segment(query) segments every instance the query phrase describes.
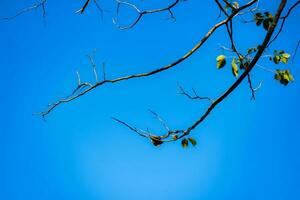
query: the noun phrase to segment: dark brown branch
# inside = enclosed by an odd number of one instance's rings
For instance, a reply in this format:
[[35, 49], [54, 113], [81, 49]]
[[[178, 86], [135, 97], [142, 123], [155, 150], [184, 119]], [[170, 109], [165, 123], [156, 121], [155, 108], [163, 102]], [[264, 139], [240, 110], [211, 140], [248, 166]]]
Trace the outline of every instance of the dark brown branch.
[[192, 88], [193, 94], [194, 95], [192, 95], [185, 91], [183, 87], [181, 86], [179, 86], [180, 93], [179, 91], [179, 93], [183, 95], [192, 100], [207, 100], [211, 102], [212, 104], [214, 100], [212, 98], [208, 97], [199, 96], [196, 91]]
[[220, 13], [218, 17], [218, 19], [223, 11], [223, 13], [224, 15], [228, 17], [228, 14], [227, 13], [219, 1], [220, 0], [215, 0], [215, 1], [218, 6], [220, 10]]
[[166, 122], [155, 112], [151, 110], [149, 110], [150, 114], [151, 112], [152, 114], [162, 125], [166, 130], [168, 132], [170, 132], [170, 129]]
[[78, 13], [83, 14], [88, 5], [89, 5], [90, 1], [91, 0], [86, 0], [86, 1], [82, 7], [83, 8], [81, 8], [77, 11], [74, 13]]
[[292, 63], [293, 63], [297, 55], [298, 50], [300, 45], [300, 39], [297, 44], [293, 54], [293, 58]]
[[[249, 74], [250, 72], [254, 67], [262, 55], [271, 39], [271, 38], [278, 23], [278, 21], [284, 8], [286, 4], [286, 0], [282, 0], [279, 6], [272, 25], [270, 27], [260, 47], [256, 53], [256, 54], [248, 66], [238, 79], [218, 98], [211, 104], [200, 118], [194, 122], [191, 126], [184, 130], [169, 131], [169, 136], [170, 135], [172, 135], [170, 133], [177, 134], [176, 136], [171, 139], [163, 138], [160, 137], [160, 141], [166, 142], [170, 142], [175, 141], [182, 138], [191, 133], [192, 129], [193, 130], [203, 122], [215, 107], [219, 104], [235, 90]], [[161, 140], [163, 139], [168, 139], [166, 140]]]
[[[80, 9], [75, 12], [76, 13], [78, 13], [83, 14], [88, 6], [90, 4], [91, 0], [86, 0], [84, 4]], [[99, 11], [101, 14], [101, 18], [103, 18], [103, 15], [104, 11], [100, 5], [97, 0], [93, 0], [94, 3], [96, 7]]]
[[257, 52], [255, 56], [249, 65], [241, 75], [234, 83], [233, 85], [232, 85], [216, 100], [214, 102], [200, 118], [191, 126], [185, 131], [185, 135], [189, 134], [192, 130], [196, 128], [210, 113], [216, 106], [220, 103], [238, 87], [239, 85], [250, 72], [253, 68], [263, 53], [265, 49], [270, 41], [276, 27], [278, 23], [278, 21], [284, 8], [286, 4], [286, 0], [282, 0], [277, 11], [273, 24], [270, 27], [265, 37], [263, 42]]
[[86, 94], [92, 90], [98, 87], [108, 83], [115, 83], [131, 79], [140, 78], [150, 76], [167, 70], [176, 66], [188, 58], [196, 52], [208, 39], [217, 29], [224, 25], [238, 14], [238, 12], [253, 5], [257, 0], [253, 0], [238, 9], [227, 18], [213, 26], [197, 44], [188, 52], [182, 57], [171, 63], [160, 68], [155, 69], [151, 71], [144, 73], [136, 74], [117, 78], [113, 79], [106, 79], [102, 81], [95, 83], [93, 86], [86, 89], [80, 93], [76, 95], [70, 96], [72, 97], [62, 99], [50, 105], [45, 111], [39, 113], [37, 113], [43, 117], [47, 115], [58, 106], [65, 103], [70, 102]]
[[300, 4], [300, 0], [299, 0], [291, 6], [288, 11], [286, 15], [282, 17], [281, 16], [282, 22], [279, 29], [277, 33], [274, 37], [270, 42], [268, 45], [269, 46], [276, 40], [281, 33], [282, 31], [287, 18], [288, 18], [291, 12]]
[[[241, 62], [242, 69], [246, 69], [246, 65], [245, 67], [242, 61], [246, 56], [242, 55], [238, 50], [234, 41], [233, 34], [233, 23], [231, 19], [229, 22], [229, 26], [227, 23], [226, 25], [227, 33], [228, 33], [231, 44], [231, 49], [237, 56]], [[249, 86], [251, 93], [251, 99], [254, 100], [255, 100], [255, 92], [259, 89], [254, 89], [253, 86], [250, 74], [248, 74], [247, 77]]]
[[[135, 127], [130, 126], [130, 125], [125, 122], [118, 119], [114, 117], [112, 117], [112, 119], [119, 123], [123, 124], [125, 126], [134, 132], [138, 134], [143, 137], [149, 137], [150, 135], [151, 134], [146, 131], [139, 129], [138, 129]], [[148, 134], [145, 134], [146, 133]]]

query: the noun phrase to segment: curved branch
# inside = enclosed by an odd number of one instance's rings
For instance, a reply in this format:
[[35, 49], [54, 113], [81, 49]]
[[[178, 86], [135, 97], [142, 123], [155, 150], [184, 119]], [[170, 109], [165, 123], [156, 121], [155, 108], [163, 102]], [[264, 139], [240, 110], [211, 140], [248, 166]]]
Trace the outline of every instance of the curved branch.
[[208, 39], [216, 30], [227, 23], [237, 15], [242, 10], [249, 7], [254, 4], [257, 0], [253, 0], [248, 3], [238, 9], [237, 9], [228, 17], [222, 21], [214, 25], [196, 45], [188, 52], [185, 55], [173, 62], [160, 68], [158, 68], [148, 72], [137, 74], [121, 77], [113, 79], [106, 79], [102, 81], [96, 83], [90, 87], [86, 89], [80, 93], [72, 96], [68, 98], [62, 99], [52, 104], [50, 104], [46, 110], [37, 114], [42, 116], [43, 118], [47, 115], [58, 106], [65, 103], [70, 102], [86, 94], [92, 90], [98, 87], [108, 83], [114, 83], [132, 79], [145, 77], [160, 73], [176, 66], [188, 58], [196, 52]]
[[[86, 0], [86, 1], [82, 7], [78, 10], [74, 13], [78, 13], [83, 14], [90, 3], [91, 2], [90, 0]], [[101, 14], [101, 16], [103, 19], [103, 15], [104, 11], [100, 5], [97, 0], [93, 0], [94, 3], [96, 7], [99, 11]]]
[[174, 16], [171, 10], [173, 8], [180, 2], [180, 0], [176, 0], [171, 4], [163, 8], [156, 9], [150, 10], [141, 11], [137, 6], [131, 3], [125, 1], [117, 0], [116, 0], [117, 4], [117, 15], [119, 12], [120, 6], [123, 5], [130, 7], [138, 13], [138, 17], [129, 25], [125, 26], [121, 26], [117, 25], [116, 19], [113, 18], [113, 22], [118, 28], [122, 30], [129, 29], [133, 28], [142, 18], [144, 15], [151, 14], [168, 11], [173, 19], [174, 19]]
[[268, 45], [269, 46], [276, 40], [281, 33], [282, 31], [286, 20], [289, 16], [292, 11], [300, 4], [300, 0], [299, 0], [293, 4], [289, 9], [286, 15], [280, 18], [282, 19], [283, 19], [283, 20], [277, 33], [274, 37], [270, 42]]
[[278, 21], [284, 8], [286, 4], [286, 0], [282, 0], [277, 11], [274, 21], [273, 25], [270, 28], [265, 37], [263, 42], [260, 47], [255, 56], [249, 65], [237, 80], [217, 99], [214, 102], [200, 118], [191, 126], [186, 130], [186, 134], [188, 134], [194, 129], [209, 115], [211, 111], [229, 95], [235, 90], [250, 72], [253, 68], [263, 53], [265, 49], [270, 41], [276, 27], [278, 23]]
[[41, 0], [41, 1], [29, 7], [27, 7], [18, 12], [14, 15], [13, 16], [0, 18], [0, 20], [5, 20], [7, 21], [12, 20], [19, 16], [31, 11], [35, 9], [37, 9], [41, 7], [43, 12], [43, 17], [47, 16], [46, 15], [45, 5], [47, 1], [48, 0]]
[[[265, 50], [269, 43], [276, 27], [278, 23], [278, 21], [284, 8], [286, 4], [286, 0], [282, 0], [279, 6], [275, 16], [273, 24], [270, 27], [261, 45], [256, 54], [249, 65], [237, 80], [221, 95], [214, 101], [212, 103], [207, 109], [202, 116], [198, 119], [190, 126], [186, 129], [180, 130], [170, 131], [169, 130], [165, 136], [156, 136], [161, 140], [158, 140], [162, 143], [163, 142], [172, 142], [182, 138], [189, 134], [205, 120], [215, 107], [219, 104], [235, 90], [249, 74], [252, 69], [253, 69]], [[176, 134], [176, 136], [169, 140], [169, 136], [173, 135]]]

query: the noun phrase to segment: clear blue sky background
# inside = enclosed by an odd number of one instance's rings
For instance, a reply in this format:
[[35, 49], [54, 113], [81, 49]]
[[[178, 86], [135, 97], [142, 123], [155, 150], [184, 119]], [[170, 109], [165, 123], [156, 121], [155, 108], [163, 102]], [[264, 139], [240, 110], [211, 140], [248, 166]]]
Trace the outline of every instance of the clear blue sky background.
[[[46, 4], [47, 16], [45, 20], [41, 17], [41, 10], [34, 11], [9, 22], [0, 22], [0, 86], [1, 90], [0, 107], [0, 199], [6, 200], [41, 199], [138, 200], [167, 199], [171, 200], [254, 199], [292, 200], [300, 198], [299, 123], [300, 79], [299, 56], [287, 66], [274, 66], [271, 62], [263, 60], [259, 63], [272, 69], [289, 67], [295, 78], [295, 82], [285, 87], [274, 81], [273, 74], [256, 68], [253, 72], [253, 81], [256, 85], [263, 80], [263, 84], [257, 95], [257, 101], [252, 101], [246, 81], [214, 111], [192, 134], [199, 142], [196, 148], [182, 149], [179, 142], [156, 148], [147, 140], [136, 135], [112, 120], [112, 115], [142, 128], [150, 127], [155, 130], [163, 130], [148, 112], [149, 108], [159, 113], [174, 129], [187, 127], [202, 114], [208, 104], [204, 102], [193, 102], [178, 94], [177, 86], [178, 82], [187, 89], [195, 88], [199, 94], [215, 98], [235, 80], [229, 66], [219, 71], [215, 66], [215, 57], [223, 52], [217, 44], [229, 45], [224, 29], [220, 29], [200, 50], [187, 61], [171, 70], [151, 77], [104, 86], [75, 101], [60, 107], [48, 116], [46, 123], [31, 113], [44, 110], [47, 104], [69, 93], [76, 85], [75, 71], [80, 70], [82, 79], [93, 81], [92, 69], [85, 55], [97, 48], [96, 61], [99, 67], [103, 61], [107, 63], [107, 76], [111, 78], [139, 72], [145, 72], [173, 61], [192, 48], [216, 21], [218, 10], [213, 1], [202, 1], [190, 0], [182, 3], [173, 11], [178, 20], [173, 24], [166, 13], [145, 17], [133, 30], [121, 31], [112, 26], [111, 19], [114, 8], [112, 1], [100, 1], [109, 12], [105, 13], [103, 21], [92, 3], [84, 15], [75, 15], [74, 11], [80, 7], [83, 1], [50, 1]], [[290, 17], [282, 34], [270, 49], [284, 49], [292, 54], [299, 39], [299, 9]], [[236, 39], [241, 50], [258, 45], [266, 32], [252, 24], [237, 27]], [[0, 17], [13, 14], [19, 9], [32, 4], [34, 0], [20, 1], [0, 0]], [[159, 7], [170, 1], [139, 1], [139, 5], [147, 8]], [[261, 7], [274, 12], [280, 0], [261, 1]], [[123, 23], [128, 22], [134, 13], [125, 11], [121, 17]]]

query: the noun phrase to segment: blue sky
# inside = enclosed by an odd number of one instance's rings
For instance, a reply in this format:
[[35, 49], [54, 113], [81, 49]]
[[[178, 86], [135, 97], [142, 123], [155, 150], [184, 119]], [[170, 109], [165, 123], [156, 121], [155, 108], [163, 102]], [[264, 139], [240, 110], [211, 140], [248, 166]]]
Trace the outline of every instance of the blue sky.
[[[47, 17], [43, 19], [39, 10], [28, 13], [12, 21], [0, 23], [0, 86], [1, 90], [0, 107], [0, 199], [10, 200], [37, 199], [107, 199], [111, 200], [162, 199], [178, 200], [221, 199], [300, 199], [299, 123], [298, 115], [300, 111], [299, 56], [287, 66], [283, 65], [276, 66], [262, 59], [259, 63], [272, 69], [289, 67], [296, 81], [285, 87], [274, 81], [272, 73], [255, 68], [252, 73], [254, 84], [264, 81], [255, 101], [250, 100], [251, 95], [246, 81], [210, 114], [207, 120], [192, 133], [199, 143], [196, 148], [182, 149], [179, 142], [156, 148], [147, 140], [136, 135], [112, 120], [114, 116], [142, 128], [150, 127], [156, 130], [161, 130], [160, 126], [146, 110], [151, 109], [160, 114], [172, 128], [185, 128], [201, 115], [208, 103], [191, 101], [178, 94], [177, 83], [188, 89], [195, 88], [199, 94], [215, 98], [235, 80], [228, 66], [221, 70], [216, 70], [215, 57], [223, 53], [218, 44], [229, 45], [224, 29], [220, 29], [197, 53], [180, 65], [168, 71], [151, 77], [104, 86], [71, 103], [62, 106], [52, 112], [45, 122], [31, 113], [44, 110], [47, 104], [69, 93], [76, 85], [76, 70], [80, 71], [82, 79], [93, 81], [92, 70], [86, 55], [96, 49], [96, 61], [99, 66], [105, 61], [107, 77], [111, 78], [139, 72], [144, 72], [174, 61], [195, 45], [211, 26], [217, 22], [218, 10], [212, 1], [184, 1], [173, 11], [178, 20], [172, 23], [167, 14], [147, 15], [133, 30], [119, 31], [111, 22], [113, 4], [110, 0], [101, 2], [108, 10], [103, 20], [92, 4], [83, 15], [73, 14], [83, 3], [66, 0], [57, 2], [49, 0], [46, 7]], [[270, 49], [283, 49], [292, 54], [299, 39], [299, 12], [294, 12], [288, 20], [283, 33]], [[252, 24], [241, 24], [236, 20], [236, 41], [242, 51], [262, 42], [265, 31]], [[1, 0], [0, 16], [11, 15], [19, 9], [32, 4], [34, 0], [21, 2]], [[261, 1], [261, 7], [274, 12], [280, 0]], [[170, 1], [155, 1], [138, 2], [144, 7], [164, 5]], [[134, 13], [125, 10], [120, 22], [128, 22]]]

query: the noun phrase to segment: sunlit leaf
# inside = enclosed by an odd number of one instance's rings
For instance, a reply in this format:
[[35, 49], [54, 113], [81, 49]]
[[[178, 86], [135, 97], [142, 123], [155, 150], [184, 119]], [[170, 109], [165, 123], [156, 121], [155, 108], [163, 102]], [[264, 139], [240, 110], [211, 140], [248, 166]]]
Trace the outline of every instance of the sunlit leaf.
[[279, 63], [281, 59], [280, 56], [277, 55], [273, 57], [273, 60], [275, 64], [278, 64]]
[[188, 143], [189, 143], [187, 139], [185, 137], [181, 142], [181, 144], [183, 148], [187, 148], [188, 147]]
[[217, 68], [219, 69], [223, 68], [226, 64], [226, 56], [222, 55], [219, 55], [216, 60], [217, 60]]
[[188, 138], [188, 139], [193, 146], [196, 146], [197, 145], [197, 141], [193, 138], [189, 137], [191, 138]]
[[287, 85], [292, 81], [294, 81], [294, 79], [292, 75], [289, 70], [276, 70], [276, 74], [275, 74], [274, 78], [280, 82], [282, 84], [286, 86]]
[[238, 67], [236, 62], [236, 58], [233, 58], [231, 64], [232, 68], [232, 72], [235, 77], [238, 77]]
[[172, 137], [175, 141], [178, 137], [178, 135], [173, 135]]
[[248, 54], [250, 54], [257, 51], [257, 48], [249, 48], [247, 51]]
[[270, 27], [271, 23], [272, 22], [268, 19], [265, 19], [263, 22], [263, 26], [266, 31], [268, 31]]
[[281, 59], [282, 63], [287, 64], [290, 57], [290, 54], [286, 53], [282, 53], [284, 54], [281, 54]]

